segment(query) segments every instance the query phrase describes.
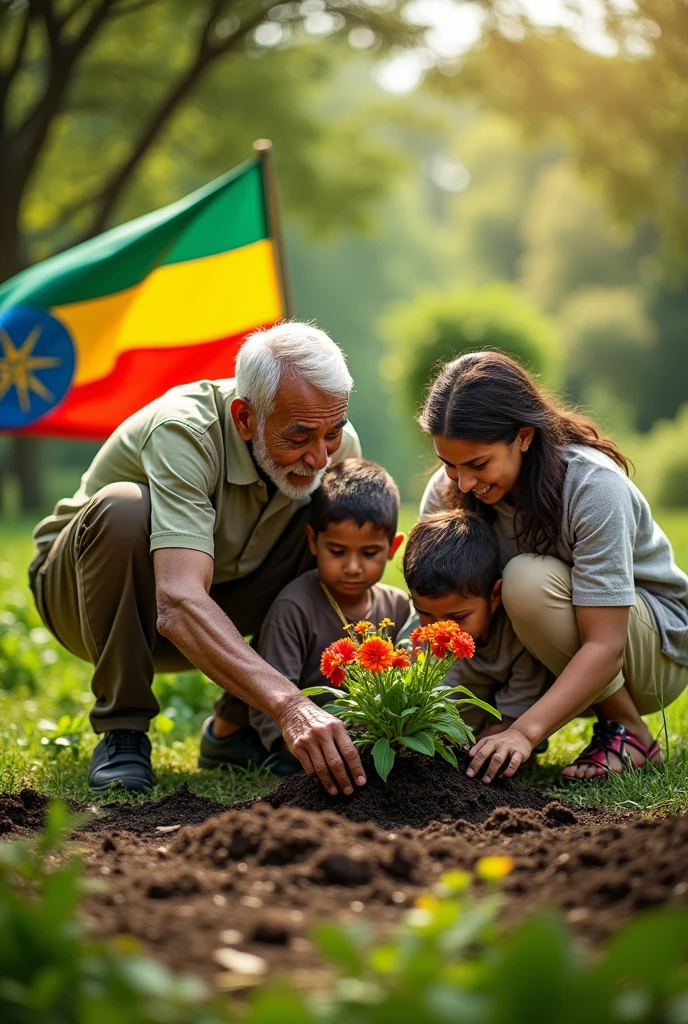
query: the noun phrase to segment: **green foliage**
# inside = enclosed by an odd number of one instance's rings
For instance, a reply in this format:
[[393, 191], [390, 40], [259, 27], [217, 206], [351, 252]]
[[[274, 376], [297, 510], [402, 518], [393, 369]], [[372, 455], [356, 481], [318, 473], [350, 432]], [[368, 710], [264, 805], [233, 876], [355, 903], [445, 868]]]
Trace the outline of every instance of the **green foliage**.
[[578, 166], [603, 193], [610, 208], [626, 219], [649, 215], [659, 222], [667, 240], [683, 256], [688, 255], [688, 209], [685, 202], [688, 169], [682, 156], [688, 145], [688, 119], [686, 115], [686, 69], [688, 65], [688, 6], [668, 0], [637, 0], [632, 4], [607, 2], [599, 5], [609, 33], [606, 53], [587, 46], [584, 34], [577, 35], [582, 25], [589, 24], [589, 6], [582, 0], [570, 0], [566, 22], [569, 28], [543, 28], [519, 13], [516, 4], [501, 12], [497, 5], [487, 23], [483, 42], [461, 63], [459, 76], [440, 80], [444, 90], [453, 96], [477, 96], [490, 106], [514, 118], [529, 135], [563, 140]]
[[562, 305], [559, 321], [564, 348], [565, 375], [568, 389], [582, 404], [593, 411], [599, 422], [608, 415], [611, 403], [603, 397], [605, 392], [617, 403], [612, 428], [618, 429], [625, 422], [630, 429], [636, 425], [637, 411], [642, 403], [646, 377], [639, 371], [653, 355], [657, 331], [647, 315], [642, 294], [638, 289], [590, 286], [577, 289]]
[[507, 283], [495, 283], [479, 289], [463, 289], [448, 293], [428, 291], [422, 293], [412, 302], [397, 305], [384, 319], [381, 326], [390, 353], [382, 369], [391, 388], [403, 391], [406, 408], [415, 409], [429, 382], [440, 365], [466, 352], [480, 350], [497, 350], [507, 353], [551, 382], [556, 380], [558, 370], [557, 340], [553, 324], [546, 318], [518, 291]]
[[0, 1017], [8, 1024], [110, 1024], [126, 1019], [131, 1024], [222, 1024], [228, 1017], [220, 1001], [213, 1001], [204, 984], [195, 978], [174, 975], [160, 965], [140, 955], [133, 943], [114, 945], [92, 941], [86, 935], [79, 913], [80, 900], [94, 886], [83, 878], [82, 862], [76, 857], [65, 857], [60, 849], [68, 822], [63, 805], [50, 805], [46, 831], [32, 847], [24, 841], [0, 844]]
[[542, 169], [535, 179], [523, 215], [521, 226], [524, 244], [524, 251], [519, 270], [523, 288], [539, 306], [551, 313], [557, 312], [565, 300], [582, 288], [591, 286], [613, 289], [630, 286], [637, 281], [639, 260], [650, 244], [637, 237], [634, 232], [614, 224], [600, 199], [587, 190], [568, 161], [560, 159]]
[[688, 449], [688, 404], [684, 404], [674, 420], [659, 420], [648, 433], [625, 440], [623, 447], [632, 460], [636, 468], [635, 481], [651, 502], [672, 507], [681, 507], [684, 503], [683, 495], [686, 476], [686, 453]]
[[375, 768], [385, 782], [397, 756], [409, 751], [432, 757], [437, 753], [456, 767], [457, 761], [450, 745], [466, 746], [474, 742], [473, 733], [460, 716], [460, 708], [467, 705], [477, 706], [501, 719], [499, 711], [476, 697], [465, 686], [448, 687], [443, 680], [458, 657], [471, 657], [474, 641], [452, 621], [436, 623], [424, 630], [414, 630], [409, 641], [395, 649], [387, 637], [384, 622], [377, 631], [368, 623], [361, 623], [368, 629], [351, 633], [357, 638], [335, 641], [323, 654], [323, 674], [338, 686], [345, 684], [344, 692], [331, 686], [313, 686], [302, 691], [307, 697], [327, 693], [336, 697], [325, 709], [343, 720], [359, 748], [372, 750]]
[[293, 1020], [308, 1024], [325, 1019], [332, 1024], [478, 1024], [531, 1024], [533, 1020], [556, 1024], [580, 1024], [581, 1020], [611, 1024], [678, 1024], [686, 1019], [686, 987], [688, 963], [688, 910], [670, 907], [636, 919], [612, 938], [599, 956], [584, 955], [557, 915], [541, 914], [503, 935], [497, 927], [500, 903], [496, 882], [509, 870], [509, 858], [485, 858], [476, 864], [477, 875], [487, 881], [488, 893], [479, 899], [469, 890], [472, 876], [455, 870], [444, 875], [431, 894], [421, 897], [400, 928], [384, 944], [374, 944], [362, 929], [327, 924], [316, 930], [315, 939], [323, 955], [337, 966], [340, 977], [331, 990], [312, 999], [297, 995], [287, 987], [273, 987], [255, 996], [246, 1018], [246, 1024], [264, 1024], [269, 1006], [276, 1012], [283, 998]]
[[679, 456], [668, 460], [665, 464], [659, 492], [659, 501], [664, 508], [688, 508], [688, 452]]

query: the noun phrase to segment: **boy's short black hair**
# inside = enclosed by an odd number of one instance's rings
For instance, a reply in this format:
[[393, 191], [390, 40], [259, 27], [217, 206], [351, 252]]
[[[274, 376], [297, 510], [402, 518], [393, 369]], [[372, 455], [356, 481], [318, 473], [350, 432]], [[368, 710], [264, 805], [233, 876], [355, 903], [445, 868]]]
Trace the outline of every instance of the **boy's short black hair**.
[[351, 520], [360, 527], [368, 523], [385, 532], [391, 542], [396, 534], [400, 501], [398, 488], [391, 476], [384, 468], [375, 463], [361, 459], [349, 458], [331, 466], [324, 475], [321, 485], [311, 498], [311, 526], [316, 534], [325, 530], [331, 524]]
[[492, 526], [476, 512], [463, 509], [454, 509], [426, 515], [419, 520], [410, 533], [403, 560], [404, 576], [409, 589], [424, 597], [438, 598], [453, 593], [469, 596], [489, 598], [495, 583], [501, 577], [498, 539]]

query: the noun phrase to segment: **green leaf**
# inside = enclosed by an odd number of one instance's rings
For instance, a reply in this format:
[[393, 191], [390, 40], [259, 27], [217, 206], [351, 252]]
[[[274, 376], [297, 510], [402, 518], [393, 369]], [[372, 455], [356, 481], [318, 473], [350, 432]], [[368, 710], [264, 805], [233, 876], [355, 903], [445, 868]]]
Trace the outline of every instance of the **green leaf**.
[[398, 682], [392, 685], [388, 690], [381, 695], [381, 701], [384, 707], [388, 709], [393, 714], [398, 716], [402, 711], [406, 702], [406, 696], [404, 683]]
[[390, 745], [388, 739], [383, 737], [377, 740], [372, 750], [372, 754], [376, 770], [385, 783], [395, 761], [395, 754]]
[[315, 685], [317, 686], [307, 687], [301, 691], [303, 695], [310, 696], [319, 695], [325, 693], [330, 693], [340, 697], [346, 691], [325, 685]]
[[433, 738], [430, 733], [423, 731], [411, 736], [404, 736], [400, 737], [400, 742], [408, 748], [428, 756], [434, 756], [435, 748]]
[[436, 729], [449, 737], [459, 744], [464, 744], [468, 737], [468, 732], [467, 728], [461, 720], [452, 716], [443, 716], [435, 721], [435, 725]]
[[419, 710], [419, 706], [414, 706], [404, 710], [401, 714], [401, 718], [406, 717], [414, 713]]
[[500, 712], [493, 706], [477, 698], [473, 697], [459, 700], [455, 703], [458, 705], [473, 705], [479, 707], [501, 720], [502, 717]]
[[458, 764], [456, 757], [452, 750], [436, 739], [434, 742], [435, 749], [442, 757], [454, 767], [457, 768]]
[[335, 703], [329, 703], [325, 705], [321, 708], [330, 714], [336, 716], [346, 714], [348, 710], [345, 706]]
[[361, 945], [355, 941], [352, 935], [341, 925], [326, 922], [316, 926], [314, 936], [317, 946], [327, 959], [340, 963], [350, 972], [355, 975], [359, 972], [362, 966]]
[[437, 689], [442, 689], [445, 696], [454, 693], [460, 692], [465, 694], [469, 697], [474, 697], [474, 694], [468, 688], [463, 685], [457, 685], [450, 688], [440, 687]]

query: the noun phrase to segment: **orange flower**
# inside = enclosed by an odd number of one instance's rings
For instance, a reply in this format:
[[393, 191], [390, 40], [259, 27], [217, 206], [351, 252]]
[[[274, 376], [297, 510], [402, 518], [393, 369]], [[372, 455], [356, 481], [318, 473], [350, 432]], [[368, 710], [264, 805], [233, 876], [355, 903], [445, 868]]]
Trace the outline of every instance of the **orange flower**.
[[366, 620], [362, 620], [357, 623], [353, 627], [355, 632], [360, 635], [364, 634], [373, 628], [372, 623]]
[[394, 649], [391, 642], [376, 636], [372, 636], [363, 642], [360, 646], [357, 653], [357, 660], [363, 668], [378, 673], [392, 666], [394, 655]]
[[433, 653], [437, 658], [442, 659], [446, 656], [455, 634], [456, 625], [450, 621], [433, 623], [426, 628], [427, 640]]
[[390, 628], [394, 626], [394, 622], [388, 617], [384, 617], [379, 624], [379, 628], [382, 629]]
[[449, 647], [456, 658], [469, 658], [473, 657], [475, 650], [475, 644], [474, 640], [470, 635], [463, 631], [459, 630], [458, 634], [453, 639]]
[[425, 628], [418, 626], [410, 633], [410, 639], [414, 647], [414, 648], [419, 646], [427, 640], [426, 635]]
[[392, 661], [392, 667], [403, 669], [410, 667], [410, 659], [408, 653], [404, 650], [397, 650], [394, 654]]
[[355, 660], [356, 652], [356, 645], [350, 638], [344, 638], [333, 643], [323, 652], [320, 665], [321, 673], [336, 686], [340, 686], [346, 678], [346, 673], [342, 666]]

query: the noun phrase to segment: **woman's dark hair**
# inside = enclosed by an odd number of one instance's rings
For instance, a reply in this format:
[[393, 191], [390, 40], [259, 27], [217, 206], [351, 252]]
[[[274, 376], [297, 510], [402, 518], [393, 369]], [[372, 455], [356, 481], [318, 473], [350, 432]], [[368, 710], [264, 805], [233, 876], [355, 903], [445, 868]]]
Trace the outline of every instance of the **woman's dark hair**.
[[[545, 392], [519, 364], [504, 354], [493, 352], [467, 353], [444, 366], [430, 388], [418, 423], [429, 435], [488, 443], [513, 443], [522, 427], [533, 427], [535, 431], [532, 443], [524, 455], [517, 504], [517, 540], [519, 547], [541, 554], [556, 554], [563, 515], [563, 481], [566, 467], [561, 450], [567, 445], [586, 445], [608, 456], [628, 474], [629, 464], [612, 440], [603, 436], [591, 420], [565, 407]], [[488, 508], [470, 493], [462, 494], [454, 488], [453, 503], [489, 514]]]
[[439, 598], [452, 594], [489, 599], [496, 582], [500, 577], [500, 554], [497, 536], [492, 526], [476, 513], [463, 509], [433, 513], [421, 517], [409, 534], [403, 560], [403, 571], [407, 587], [422, 597]]

